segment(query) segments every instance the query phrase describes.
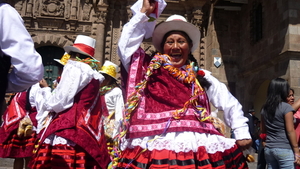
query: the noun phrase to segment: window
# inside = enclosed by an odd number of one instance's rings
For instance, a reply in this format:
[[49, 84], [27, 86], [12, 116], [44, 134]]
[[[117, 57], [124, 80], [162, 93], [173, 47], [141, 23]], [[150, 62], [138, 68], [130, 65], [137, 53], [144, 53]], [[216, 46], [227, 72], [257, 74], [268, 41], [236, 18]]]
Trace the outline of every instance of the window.
[[262, 12], [262, 4], [260, 3], [254, 3], [250, 14], [250, 29], [251, 33], [250, 33], [252, 45], [253, 44], [257, 42], [262, 39], [263, 35], [262, 32], [263, 26], [262, 19], [263, 21]]

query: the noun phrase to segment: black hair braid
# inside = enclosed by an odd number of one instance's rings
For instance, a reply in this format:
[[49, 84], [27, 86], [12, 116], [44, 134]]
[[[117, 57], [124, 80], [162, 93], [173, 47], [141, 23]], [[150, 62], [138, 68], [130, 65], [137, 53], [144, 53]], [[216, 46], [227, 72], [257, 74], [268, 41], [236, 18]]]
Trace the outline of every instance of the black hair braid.
[[[205, 88], [207, 91], [211, 85], [212, 84], [203, 77], [197, 74], [196, 73], [196, 77], [199, 82], [203, 88]], [[198, 63], [194, 56], [193, 56], [191, 52], [189, 55], [189, 60], [195, 63], [194, 65], [199, 67]]]

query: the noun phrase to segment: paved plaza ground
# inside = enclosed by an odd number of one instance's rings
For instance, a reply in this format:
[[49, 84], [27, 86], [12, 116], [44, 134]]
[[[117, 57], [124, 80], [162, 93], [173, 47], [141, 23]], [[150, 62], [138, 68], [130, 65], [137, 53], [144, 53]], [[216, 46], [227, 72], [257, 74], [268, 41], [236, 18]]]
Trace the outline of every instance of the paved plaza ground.
[[[13, 169], [13, 159], [10, 159], [0, 158], [0, 169]], [[248, 163], [249, 165], [249, 169], [256, 169], [256, 162], [252, 162], [254, 163]], [[255, 154], [255, 158], [257, 159], [257, 154]]]

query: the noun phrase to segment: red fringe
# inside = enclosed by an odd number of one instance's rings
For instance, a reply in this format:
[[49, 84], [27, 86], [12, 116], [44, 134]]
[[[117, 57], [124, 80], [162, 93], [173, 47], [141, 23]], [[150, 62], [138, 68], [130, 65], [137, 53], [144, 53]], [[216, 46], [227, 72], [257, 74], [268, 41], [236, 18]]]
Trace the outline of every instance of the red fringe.
[[20, 138], [16, 135], [18, 134], [12, 134], [12, 136], [2, 143], [0, 143], [0, 157], [3, 158], [19, 158], [30, 157], [33, 155], [32, 153], [34, 146], [36, 138], [36, 134], [35, 132], [30, 136], [32, 137]]
[[77, 146], [74, 147], [65, 145], [58, 145], [54, 146], [47, 144], [43, 143], [37, 153], [31, 161], [30, 160], [29, 167], [32, 169], [41, 169], [39, 168], [47, 169], [45, 168], [66, 169], [72, 168], [81, 169], [100, 169], [95, 160], [84, 151], [81, 147]]

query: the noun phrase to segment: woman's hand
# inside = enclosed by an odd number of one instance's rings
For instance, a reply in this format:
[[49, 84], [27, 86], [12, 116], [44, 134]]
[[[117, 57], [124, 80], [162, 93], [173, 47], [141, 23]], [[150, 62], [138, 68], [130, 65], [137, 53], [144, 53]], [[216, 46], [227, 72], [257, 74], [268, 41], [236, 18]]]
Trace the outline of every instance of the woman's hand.
[[142, 13], [146, 13], [147, 17], [148, 16], [155, 10], [155, 5], [156, 1], [154, 0], [143, 0], [143, 6], [141, 10]]
[[252, 139], [245, 139], [241, 140], [236, 140], [236, 143], [241, 150], [243, 151], [249, 148], [252, 144]]
[[295, 153], [295, 159], [294, 163], [297, 163], [295, 164], [300, 165], [300, 154], [299, 153]]

